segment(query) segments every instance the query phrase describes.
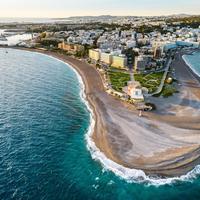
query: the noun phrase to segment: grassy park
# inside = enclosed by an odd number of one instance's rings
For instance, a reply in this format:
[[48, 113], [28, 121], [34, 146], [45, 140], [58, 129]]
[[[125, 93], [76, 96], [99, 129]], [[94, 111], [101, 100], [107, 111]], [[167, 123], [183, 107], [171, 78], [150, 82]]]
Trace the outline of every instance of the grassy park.
[[108, 71], [109, 78], [113, 89], [119, 92], [122, 92], [122, 88], [126, 86], [128, 81], [130, 81], [130, 77], [129, 73], [121, 72], [112, 71]]
[[140, 82], [142, 86], [142, 87], [146, 87], [149, 91], [149, 93], [152, 93], [156, 91], [156, 90], [159, 86], [161, 82], [163, 76], [163, 72], [156, 72], [158, 73], [153, 73], [145, 75], [141, 74], [135, 74], [135, 80]]
[[[135, 74], [134, 76], [136, 81], [138, 81], [141, 83], [142, 87], [146, 87], [149, 91], [149, 93], [153, 93], [158, 87], [160, 85], [163, 74], [163, 72], [160, 72], [156, 73], [152, 73], [147, 75], [139, 74]], [[118, 72], [110, 70], [108, 73], [110, 80], [112, 86], [114, 90], [121, 92], [123, 87], [126, 86], [128, 81], [130, 81], [130, 74], [127, 72]]]

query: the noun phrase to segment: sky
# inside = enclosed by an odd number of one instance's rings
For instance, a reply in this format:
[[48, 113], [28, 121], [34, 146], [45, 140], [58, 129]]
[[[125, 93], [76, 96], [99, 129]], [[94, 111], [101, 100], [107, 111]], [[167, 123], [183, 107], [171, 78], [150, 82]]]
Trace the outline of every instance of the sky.
[[143, 16], [154, 15], [152, 16], [161, 15], [178, 14], [182, 13], [191, 14], [200, 14], [200, 0], [3, 0], [0, 4], [0, 17], [24, 17], [47, 18], [76, 16], [107, 15], [133, 15]]

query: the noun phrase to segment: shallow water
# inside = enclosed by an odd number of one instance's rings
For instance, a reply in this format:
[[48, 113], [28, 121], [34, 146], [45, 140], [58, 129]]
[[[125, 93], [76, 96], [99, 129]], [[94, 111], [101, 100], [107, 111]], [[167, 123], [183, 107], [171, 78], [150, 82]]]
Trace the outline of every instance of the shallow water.
[[90, 153], [87, 149], [86, 145], [85, 135], [88, 129], [90, 120], [90, 114], [86, 106], [80, 96], [80, 84], [75, 72], [68, 66], [57, 60], [40, 54], [16, 50], [9, 49], [7, 55], [4, 49], [0, 49], [0, 200], [21, 199], [43, 199], [47, 200], [62, 199], [97, 199], [101, 200], [106, 199], [132, 200], [143, 199], [200, 199], [200, 178], [195, 179], [191, 182], [185, 182], [179, 181], [172, 185], [168, 185], [157, 187], [143, 184], [131, 183], [121, 179], [111, 172], [104, 170], [100, 164], [92, 159]]
[[200, 52], [196, 52], [191, 55], [184, 55], [183, 58], [188, 65], [193, 71], [195, 73], [200, 77]]

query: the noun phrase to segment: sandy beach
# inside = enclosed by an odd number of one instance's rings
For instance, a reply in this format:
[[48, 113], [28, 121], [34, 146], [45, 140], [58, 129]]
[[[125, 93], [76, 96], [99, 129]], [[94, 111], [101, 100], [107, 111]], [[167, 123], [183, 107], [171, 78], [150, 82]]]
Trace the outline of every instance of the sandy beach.
[[[90, 105], [94, 112], [96, 124], [93, 135], [93, 139], [97, 147], [110, 159], [117, 163], [129, 168], [140, 169], [151, 175], [172, 176], [179, 176], [185, 174], [194, 168], [198, 164], [200, 164], [200, 86], [199, 82], [182, 59], [182, 55], [178, 54], [173, 62], [177, 77], [181, 84], [179, 87], [179, 92], [176, 96], [165, 99], [150, 99], [155, 101], [158, 105], [158, 111], [145, 113], [144, 112], [143, 117], [138, 117], [138, 112], [131, 106], [107, 94], [104, 89], [101, 77], [95, 68], [83, 62], [71, 57], [51, 52], [36, 50], [42, 53], [55, 57], [67, 63], [76, 69], [83, 79], [85, 86], [85, 92]], [[24, 49], [31, 51], [37, 51], [35, 50]]]

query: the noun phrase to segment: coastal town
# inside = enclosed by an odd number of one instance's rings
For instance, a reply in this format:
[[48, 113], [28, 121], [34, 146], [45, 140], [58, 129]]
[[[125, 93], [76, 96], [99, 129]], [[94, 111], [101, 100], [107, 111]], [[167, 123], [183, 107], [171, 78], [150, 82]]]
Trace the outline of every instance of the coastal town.
[[[103, 163], [106, 159], [118, 166], [115, 170], [124, 176], [127, 168], [133, 171], [132, 178], [147, 180], [149, 175], [163, 177], [178, 177], [193, 170], [200, 157], [199, 118], [200, 114], [199, 93], [200, 86], [198, 72], [187, 61], [189, 55], [192, 60], [199, 56], [200, 33], [200, 16], [195, 16], [175, 15], [177, 16], [159, 17], [113, 17], [109, 16], [73, 18], [66, 22], [62, 21], [52, 23], [6, 23], [0, 25], [1, 31], [0, 42], [4, 56], [13, 56], [12, 52], [24, 52], [40, 56], [48, 55], [53, 60], [63, 63], [67, 70], [70, 65], [77, 73], [78, 78], [80, 74], [80, 84], [84, 84], [85, 95], [84, 102], [87, 101], [91, 120], [90, 132], [86, 135], [87, 147], [98, 161], [115, 173], [108, 163]], [[135, 170], [142, 170], [139, 177], [135, 178]], [[67, 89], [71, 87], [68, 81]]]
[[170, 0], [166, 1], [156, 0], [77, 0], [73, 1], [65, 0], [9, 0], [1, 2], [0, 11], [0, 178], [0, 200], [200, 200], [200, 0]]
[[[73, 17], [67, 25], [63, 21], [52, 24], [1, 24], [0, 41], [1, 46], [8, 46], [52, 51], [74, 57], [96, 68], [101, 76], [106, 92], [122, 100], [134, 105], [140, 110], [151, 110], [156, 108], [156, 104], [151, 97], [168, 97], [173, 95], [178, 92], [179, 81], [176, 76], [171, 64], [177, 51], [186, 50], [198, 50], [200, 47], [200, 28], [196, 22], [200, 19], [198, 16], [181, 16], [155, 17], [121, 17], [103, 16], [90, 18], [84, 17]], [[8, 41], [11, 37], [16, 37], [13, 43]]]
[[[20, 0], [11, 2], [3, 1], [0, 14], [6, 17], [0, 17], [0, 155], [0, 200], [38, 199], [51, 200], [88, 200], [146, 200], [163, 199], [200, 200], [200, 195], [200, 43], [200, 15], [194, 14], [199, 12], [200, 1], [191, 0], [174, 1], [141, 0], [137, 1], [96, 0], [74, 1], [28, 1]], [[15, 16], [7, 19], [6, 15]], [[83, 16], [88, 14], [92, 16]]]

